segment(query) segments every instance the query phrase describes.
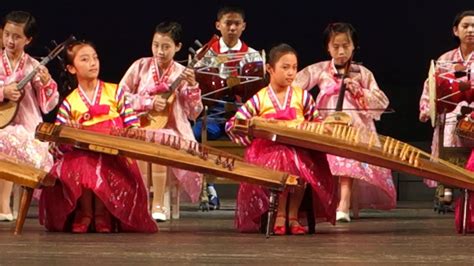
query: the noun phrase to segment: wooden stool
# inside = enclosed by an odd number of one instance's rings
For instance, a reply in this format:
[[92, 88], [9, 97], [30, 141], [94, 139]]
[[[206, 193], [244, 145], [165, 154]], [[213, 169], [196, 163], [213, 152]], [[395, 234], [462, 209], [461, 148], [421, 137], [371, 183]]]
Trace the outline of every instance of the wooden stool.
[[55, 179], [46, 172], [22, 163], [19, 163], [13, 158], [2, 155], [0, 157], [0, 178], [21, 185], [20, 205], [14, 233], [16, 235], [21, 234], [26, 217], [32, 199], [34, 188], [49, 187], [54, 187]]

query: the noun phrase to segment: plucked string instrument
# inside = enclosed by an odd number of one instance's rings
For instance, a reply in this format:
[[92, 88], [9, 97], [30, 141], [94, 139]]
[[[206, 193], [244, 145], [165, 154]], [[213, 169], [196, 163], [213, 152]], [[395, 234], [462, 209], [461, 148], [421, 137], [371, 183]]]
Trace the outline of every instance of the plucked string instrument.
[[[244, 162], [241, 158], [195, 142], [169, 135], [162, 135], [160, 142], [156, 142], [157, 138], [153, 132], [151, 137], [145, 129], [113, 129], [107, 134], [81, 129], [47, 123], [40, 123], [36, 130], [36, 138], [43, 141], [55, 142], [61, 144], [70, 144], [77, 148], [108, 154], [125, 156], [131, 158], [164, 165], [168, 165], [182, 169], [226, 177], [241, 182], [246, 182], [264, 186], [281, 191], [287, 186], [297, 185], [297, 178], [289, 174], [264, 168]], [[150, 140], [147, 140], [147, 133]]]
[[474, 173], [441, 159], [433, 157], [429, 154], [413, 146], [388, 136], [383, 136], [371, 131], [346, 125], [310, 122], [305, 122], [295, 127], [289, 127], [280, 121], [252, 118], [254, 119], [237, 121], [233, 131], [238, 134], [246, 134], [251, 137], [269, 139], [273, 141], [309, 149], [317, 150], [343, 157], [349, 158], [414, 175], [439, 181], [445, 184], [461, 188], [474, 189]]

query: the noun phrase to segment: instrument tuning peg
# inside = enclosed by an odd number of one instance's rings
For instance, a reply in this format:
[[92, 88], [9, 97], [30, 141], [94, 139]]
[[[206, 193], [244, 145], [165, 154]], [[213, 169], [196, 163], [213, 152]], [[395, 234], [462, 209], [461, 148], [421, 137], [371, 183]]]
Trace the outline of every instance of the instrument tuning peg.
[[204, 45], [198, 40], [195, 40], [194, 43], [196, 46], [201, 47]]
[[192, 55], [195, 55], [196, 54], [196, 50], [191, 47], [189, 47], [188, 50]]

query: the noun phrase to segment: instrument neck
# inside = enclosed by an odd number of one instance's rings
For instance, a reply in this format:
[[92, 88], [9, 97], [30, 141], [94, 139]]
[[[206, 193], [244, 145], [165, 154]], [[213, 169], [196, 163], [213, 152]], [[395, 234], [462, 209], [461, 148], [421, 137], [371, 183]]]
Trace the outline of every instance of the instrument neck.
[[[168, 94], [167, 98], [169, 98], [174, 91], [178, 88], [184, 78], [185, 77], [181, 74], [174, 80], [170, 86], [169, 96]], [[191, 61], [190, 60], [187, 66], [189, 68], [193, 68], [197, 63], [199, 61], [197, 57], [193, 57]], [[183, 70], [183, 71], [184, 72], [186, 69]]]
[[353, 55], [349, 59], [341, 69], [336, 68], [338, 72], [337, 77], [341, 79], [341, 86], [339, 91], [338, 98], [336, 105], [336, 111], [342, 111], [343, 107], [344, 98], [345, 98], [346, 85], [344, 81], [344, 79], [348, 77], [349, 75], [350, 68]]
[[346, 88], [346, 84], [344, 83], [344, 79], [348, 76], [345, 74], [338, 74], [338, 76], [341, 80], [341, 86], [339, 92], [337, 101], [335, 110], [338, 111], [342, 111], [345, 94]]

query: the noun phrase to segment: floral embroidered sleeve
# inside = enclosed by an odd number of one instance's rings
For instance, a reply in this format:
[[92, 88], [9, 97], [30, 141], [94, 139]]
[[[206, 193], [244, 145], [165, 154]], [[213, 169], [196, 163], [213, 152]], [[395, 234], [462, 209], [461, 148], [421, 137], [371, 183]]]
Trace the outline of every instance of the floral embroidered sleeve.
[[319, 83], [319, 77], [318, 73], [322, 72], [322, 67], [318, 64], [314, 64], [309, 66], [298, 72], [294, 81], [293, 84], [295, 86], [303, 89], [309, 91]]
[[188, 86], [186, 82], [186, 84], [179, 92], [179, 100], [181, 101], [185, 114], [186, 112], [186, 117], [190, 120], [195, 120], [203, 110], [203, 105], [201, 99], [201, 90], [198, 83], [194, 86]]
[[35, 89], [38, 103], [41, 110], [44, 114], [46, 114], [53, 110], [57, 105], [59, 100], [59, 96], [57, 84], [52, 78], [45, 84], [43, 84], [40, 78], [37, 75], [32, 81], [32, 87]]
[[419, 101], [419, 120], [422, 122], [426, 122], [429, 118], [429, 111], [430, 113], [429, 106], [429, 92], [428, 79], [424, 81], [423, 91]]
[[379, 87], [373, 75], [369, 70], [365, 69], [361, 69], [361, 80], [355, 80], [360, 82], [355, 83], [355, 88], [351, 92], [352, 95], [359, 108], [363, 110], [370, 110], [364, 114], [375, 120], [379, 120], [382, 114], [389, 104], [389, 99], [385, 94]]
[[125, 91], [125, 95], [130, 106], [133, 110], [138, 111], [150, 111], [153, 107], [153, 97], [146, 93], [140, 93], [138, 90], [139, 85], [141, 76], [140, 75], [142, 67], [144, 67], [144, 60], [137, 60], [132, 64], [123, 77], [119, 84], [119, 88], [120, 86]]

